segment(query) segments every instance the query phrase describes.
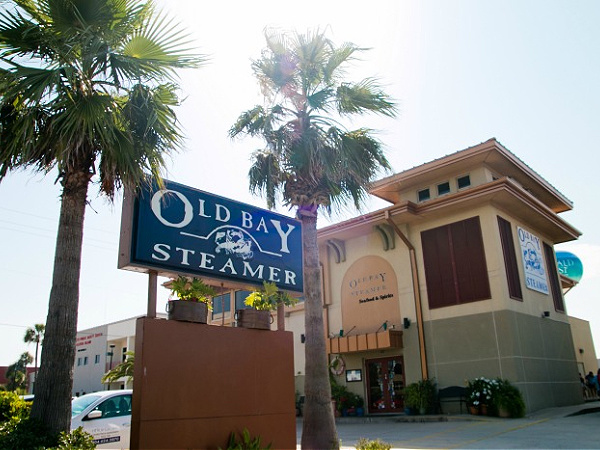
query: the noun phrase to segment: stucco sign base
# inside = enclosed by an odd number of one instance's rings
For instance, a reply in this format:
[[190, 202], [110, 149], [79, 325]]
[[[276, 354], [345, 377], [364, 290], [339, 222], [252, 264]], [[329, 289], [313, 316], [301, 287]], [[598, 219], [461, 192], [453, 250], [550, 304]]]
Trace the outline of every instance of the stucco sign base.
[[296, 437], [294, 396], [293, 337], [292, 332], [257, 330], [196, 324], [158, 319], [141, 318], [137, 320], [135, 357], [131, 445], [131, 449], [209, 449], [226, 448], [230, 432], [240, 433], [247, 427], [252, 437], [260, 436], [263, 445], [272, 444], [272, 448], [296, 448]]

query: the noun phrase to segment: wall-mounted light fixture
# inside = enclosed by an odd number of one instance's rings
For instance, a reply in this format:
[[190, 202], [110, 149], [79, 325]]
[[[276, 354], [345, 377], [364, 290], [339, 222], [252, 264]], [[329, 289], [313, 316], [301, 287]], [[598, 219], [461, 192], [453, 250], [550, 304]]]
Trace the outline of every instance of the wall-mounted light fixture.
[[380, 327], [376, 330], [376, 333], [380, 331], [382, 328], [385, 332], [387, 330], [388, 326], [388, 321], [386, 321], [388, 320], [384, 321]]
[[409, 318], [405, 317], [404, 316], [403, 323], [403, 328], [406, 329], [410, 328], [411, 322]]
[[306, 337], [305, 334], [301, 334], [300, 339], [302, 344], [303, 342], [303, 345], [306, 341]]

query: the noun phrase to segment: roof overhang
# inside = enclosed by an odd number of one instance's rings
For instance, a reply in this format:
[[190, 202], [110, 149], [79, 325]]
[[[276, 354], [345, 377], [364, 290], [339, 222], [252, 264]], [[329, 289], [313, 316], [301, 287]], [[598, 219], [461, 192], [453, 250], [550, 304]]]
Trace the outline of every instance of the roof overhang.
[[401, 201], [400, 193], [413, 188], [416, 189], [428, 184], [436, 182], [445, 177], [452, 177], [458, 174], [468, 172], [478, 167], [487, 167], [501, 176], [513, 178], [523, 185], [524, 189], [530, 192], [556, 213], [567, 211], [573, 208], [572, 202], [532, 169], [502, 145], [495, 139], [491, 139], [480, 144], [407, 170], [380, 180], [373, 183], [369, 191], [373, 195], [395, 204]]
[[319, 229], [318, 234], [319, 241], [325, 241], [332, 238], [347, 239], [369, 232], [373, 226], [383, 223], [390, 217], [398, 224], [410, 224], [433, 218], [447, 214], [450, 210], [454, 213], [458, 211], [471, 209], [484, 205], [489, 204], [507, 212], [549, 239], [555, 244], [575, 240], [581, 235], [580, 231], [573, 227], [561, 218], [543, 202], [508, 177], [504, 177], [488, 183], [422, 203], [404, 202], [333, 225]]
[[403, 348], [402, 336], [403, 332], [399, 330], [390, 330], [379, 332], [329, 338], [326, 342], [326, 349], [328, 354], [339, 354], [399, 348]]

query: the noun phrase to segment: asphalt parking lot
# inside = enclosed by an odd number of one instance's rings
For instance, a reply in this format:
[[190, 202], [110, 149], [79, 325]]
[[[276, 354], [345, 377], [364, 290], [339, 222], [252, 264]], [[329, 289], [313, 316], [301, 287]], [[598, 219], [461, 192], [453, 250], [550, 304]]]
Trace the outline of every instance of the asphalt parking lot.
[[[413, 416], [346, 418], [340, 418], [336, 420], [338, 436], [343, 449], [354, 449], [359, 438], [379, 439], [392, 445], [392, 449], [600, 449], [600, 402], [596, 401], [580, 405], [547, 409], [535, 412], [522, 419], [503, 419], [494, 417], [472, 416], [467, 414], [450, 416]], [[299, 448], [302, 422], [300, 418], [297, 423], [297, 443]]]

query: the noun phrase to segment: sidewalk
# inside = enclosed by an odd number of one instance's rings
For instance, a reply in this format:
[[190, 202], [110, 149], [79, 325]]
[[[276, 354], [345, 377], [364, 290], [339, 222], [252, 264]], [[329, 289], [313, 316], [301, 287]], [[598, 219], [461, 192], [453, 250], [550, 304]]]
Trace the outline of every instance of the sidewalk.
[[[548, 448], [591, 449], [600, 448], [600, 402], [596, 401], [579, 405], [546, 409], [535, 412], [522, 419], [505, 419], [494, 417], [467, 415], [389, 416], [346, 417], [336, 419], [337, 431], [343, 449], [355, 449], [356, 442], [362, 437], [372, 440], [379, 439], [392, 445], [392, 449], [435, 449], [439, 448], [518, 449]], [[297, 448], [300, 448], [302, 423], [300, 418], [297, 423]]]

